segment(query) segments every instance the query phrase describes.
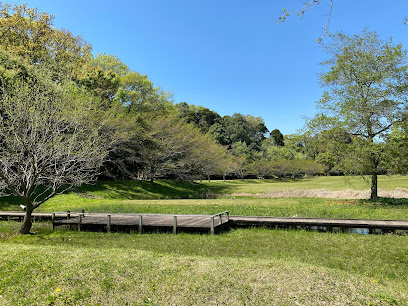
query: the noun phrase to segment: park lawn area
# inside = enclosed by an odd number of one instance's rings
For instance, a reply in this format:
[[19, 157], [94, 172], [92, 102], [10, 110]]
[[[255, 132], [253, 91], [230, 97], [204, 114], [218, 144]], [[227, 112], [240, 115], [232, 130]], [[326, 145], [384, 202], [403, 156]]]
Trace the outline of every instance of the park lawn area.
[[[377, 203], [364, 200], [344, 200], [300, 197], [296, 198], [260, 198], [250, 195], [268, 190], [273, 186], [277, 188], [284, 188], [289, 185], [291, 189], [300, 188], [321, 188], [326, 185], [336, 188], [340, 186], [348, 189], [346, 181], [343, 177], [317, 177], [317, 178], [283, 182], [275, 181], [250, 180], [246, 181], [214, 181], [210, 183], [186, 182], [162, 180], [152, 185], [148, 182], [140, 181], [123, 181], [99, 182], [95, 185], [82, 187], [68, 193], [56, 196], [42, 205], [36, 210], [45, 212], [72, 211], [84, 209], [88, 212], [189, 214], [214, 214], [227, 210], [232, 215], [247, 215], [293, 217], [352, 218], [381, 219], [397, 219], [408, 220], [408, 199], [380, 199]], [[380, 183], [388, 188], [405, 188], [408, 180], [407, 176], [386, 177], [380, 177]], [[0, 198], [0, 210], [20, 210], [18, 199], [12, 197]], [[368, 187], [362, 180], [354, 178], [349, 180], [357, 187], [361, 188]], [[250, 196], [230, 196], [243, 190]]]
[[231, 215], [264, 216], [268, 216], [291, 217], [296, 216], [300, 217], [343, 218], [382, 219], [393, 219], [408, 220], [408, 201], [388, 202], [387, 201], [372, 203], [367, 201], [356, 200], [350, 201], [304, 198], [285, 198], [257, 199], [253, 198], [201, 199], [157, 200], [131, 200], [97, 199], [84, 199], [78, 198], [71, 201], [63, 201], [55, 199], [41, 206], [37, 211], [50, 212], [65, 211], [70, 210], [72, 211], [84, 209], [88, 212], [135, 213], [192, 214], [206, 214], [210, 215], [225, 211], [229, 211]]
[[[354, 177], [350, 176], [346, 177], [342, 176], [321, 176], [317, 177], [305, 178], [296, 180], [288, 179], [280, 181], [281, 180], [258, 180], [254, 179], [250, 180], [233, 180], [224, 182], [219, 180], [209, 182], [203, 181], [203, 184], [207, 185], [209, 188], [220, 189], [220, 186], [227, 186], [227, 192], [235, 194], [245, 193], [254, 194], [262, 194], [272, 190], [291, 189], [314, 190], [319, 189], [323, 189], [331, 191], [337, 191], [349, 189], [354, 190], [369, 190], [370, 186], [370, 182], [369, 177], [363, 178], [359, 176]], [[385, 190], [393, 190], [396, 188], [403, 188], [408, 189], [408, 176], [392, 176], [380, 175], [378, 178], [378, 188]]]
[[406, 236], [388, 235], [364, 235], [299, 231], [271, 230], [261, 228], [232, 230], [215, 236], [195, 234], [179, 234], [97, 233], [69, 231], [60, 228], [52, 232], [48, 223], [35, 222], [33, 229], [36, 235], [17, 235], [19, 223], [12, 221], [1, 221], [0, 228], [0, 305], [64, 304], [101, 305], [171, 305], [221, 304], [234, 305], [314, 305], [318, 304], [337, 305], [356, 304], [393, 305], [405, 305], [408, 300], [408, 240]]
[[[61, 305], [69, 304], [98, 305], [164, 305], [226, 304], [231, 305], [314, 305], [318, 304], [337, 305], [355, 304], [394, 305], [406, 305], [408, 298], [408, 236], [390, 235], [365, 235], [334, 233], [323, 233], [293, 230], [273, 230], [261, 228], [234, 229], [215, 236], [183, 233], [176, 235], [164, 233], [139, 234], [135, 233], [100, 233], [69, 231], [61, 227], [52, 232], [50, 223], [35, 221], [32, 230], [36, 235], [18, 235], [19, 222], [0, 220], [0, 305], [25, 305], [38, 304]], [[246, 186], [245, 192], [255, 194], [275, 184], [292, 184], [290, 188], [304, 184], [312, 188], [317, 180], [284, 182], [267, 181], [188, 183], [173, 181], [159, 181], [153, 186], [145, 182], [101, 182], [94, 186], [83, 187], [73, 192], [57, 196], [41, 206], [37, 211], [59, 211], [84, 209], [89, 212], [109, 212], [191, 214], [212, 214], [227, 210], [233, 215], [246, 215], [389, 219], [408, 219], [408, 201], [404, 199], [383, 199], [374, 203], [362, 200], [345, 200], [310, 198], [257, 198], [253, 196], [230, 196]], [[9, 197], [0, 200], [0, 210], [19, 208], [15, 199]], [[404, 188], [405, 177], [391, 178], [395, 187]], [[224, 194], [216, 198], [204, 198], [211, 194]], [[333, 178], [323, 178], [323, 183]]]

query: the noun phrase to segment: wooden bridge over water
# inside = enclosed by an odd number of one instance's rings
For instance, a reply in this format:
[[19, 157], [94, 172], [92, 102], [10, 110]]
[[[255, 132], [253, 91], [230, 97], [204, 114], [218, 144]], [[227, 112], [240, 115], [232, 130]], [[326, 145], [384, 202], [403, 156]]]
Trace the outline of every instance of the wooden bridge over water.
[[[85, 211], [80, 212], [33, 213], [32, 217], [36, 220], [48, 220], [52, 221], [53, 227], [60, 226], [66, 226], [80, 230], [108, 231], [106, 232], [121, 230], [136, 230], [140, 232], [149, 231], [171, 231], [175, 234], [181, 231], [190, 231], [207, 232], [214, 234], [230, 227], [249, 227], [262, 226], [274, 228], [278, 227], [318, 229], [331, 230], [337, 228], [343, 230], [359, 228], [359, 229], [380, 230], [387, 232], [393, 232], [397, 230], [408, 231], [408, 220], [384, 220], [350, 219], [310, 218], [245, 216], [230, 216], [228, 210], [214, 215], [182, 215], [160, 214], [131, 214], [119, 213], [115, 214], [97, 213], [85, 213]], [[0, 219], [13, 220], [23, 220], [25, 212], [4, 211], [0, 213]]]

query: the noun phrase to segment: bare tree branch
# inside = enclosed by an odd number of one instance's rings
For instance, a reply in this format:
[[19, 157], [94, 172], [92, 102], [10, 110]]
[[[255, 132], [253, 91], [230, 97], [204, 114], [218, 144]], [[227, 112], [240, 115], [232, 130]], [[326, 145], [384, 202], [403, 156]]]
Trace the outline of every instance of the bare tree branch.
[[[294, 14], [295, 14], [301, 18], [310, 10], [320, 4], [326, 1], [327, 0], [310, 0], [308, 1], [303, 1], [303, 6], [297, 9], [290, 11], [286, 10], [286, 8], [283, 8], [283, 10], [280, 16], [279, 15], [278, 23], [285, 22], [288, 17]], [[326, 36], [329, 31], [329, 27], [330, 25], [333, 8], [333, 0], [330, 0], [330, 4], [327, 15], [328, 17], [327, 21], [322, 29], [322, 35], [316, 40], [320, 41]]]

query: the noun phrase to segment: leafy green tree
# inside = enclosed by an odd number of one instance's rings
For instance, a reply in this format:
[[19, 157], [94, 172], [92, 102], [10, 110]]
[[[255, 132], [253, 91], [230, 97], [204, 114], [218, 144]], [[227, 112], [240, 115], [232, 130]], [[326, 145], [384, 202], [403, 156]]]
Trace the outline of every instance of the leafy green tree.
[[278, 130], [280, 129], [275, 129], [270, 132], [270, 137], [273, 141], [273, 143], [277, 146], [284, 146], [284, 139], [283, 134]]
[[244, 115], [236, 113], [231, 116], [225, 116], [217, 121], [209, 130], [209, 131], [221, 145], [227, 145], [231, 148], [233, 144], [238, 142], [245, 143], [249, 147], [251, 151], [259, 151], [263, 140], [265, 139], [265, 135], [268, 131], [262, 118], [249, 115]]
[[100, 69], [104, 72], [110, 71], [114, 73], [118, 76], [124, 76], [131, 72], [130, 71], [129, 67], [121, 61], [120, 60], [117, 56], [103, 53], [99, 53], [93, 60], [91, 63], [94, 68]]
[[383, 161], [385, 166], [390, 173], [397, 174], [408, 174], [408, 149], [407, 151], [408, 143], [408, 122], [402, 122], [404, 123], [397, 124], [393, 126], [392, 131], [388, 136], [384, 148], [384, 159]]
[[54, 73], [54, 79], [60, 79], [69, 76], [75, 79], [77, 74], [86, 63], [92, 58], [90, 45], [85, 42], [81, 37], [76, 37], [66, 30], [60, 30], [53, 28], [53, 16], [44, 12], [40, 13], [34, 8], [28, 8], [26, 4], [16, 5], [12, 8], [9, 4], [0, 4], [0, 45], [2, 50], [21, 59], [25, 64], [34, 65], [42, 65]]
[[205, 135], [195, 126], [191, 123], [186, 123], [175, 114], [169, 114], [160, 116], [148, 115], [151, 118], [144, 118], [145, 125], [144, 129], [141, 133], [135, 132], [135, 136], [122, 143], [122, 152], [118, 158], [118, 165], [124, 167], [119, 170], [132, 177], [131, 171], [142, 171], [149, 180], [153, 183], [156, 178], [161, 177], [170, 177], [182, 179], [200, 178], [204, 176], [208, 177], [213, 174], [217, 173], [225, 155], [225, 149], [217, 144], [209, 135]]
[[259, 179], [263, 179], [271, 176], [273, 172], [272, 166], [271, 162], [265, 159], [259, 159], [252, 162], [252, 163], [248, 165], [248, 171], [252, 174], [256, 175]]
[[[340, 33], [332, 35], [332, 43], [326, 45], [326, 50], [332, 57], [322, 64], [329, 66], [329, 70], [321, 75], [322, 84], [328, 89], [318, 103], [318, 107], [323, 111], [308, 124], [313, 131], [329, 130], [333, 128], [338, 128], [346, 131], [352, 136], [355, 149], [353, 155], [358, 162], [346, 170], [351, 173], [369, 174], [371, 178], [371, 200], [377, 200], [377, 177], [383, 170], [381, 166], [384, 149], [383, 141], [387, 136], [393, 126], [407, 120], [407, 111], [408, 105], [406, 97], [407, 92], [406, 79], [407, 70], [406, 59], [406, 52], [401, 45], [394, 45], [391, 40], [387, 41], [380, 40], [376, 33], [365, 30], [361, 34], [350, 36]], [[351, 158], [345, 160], [350, 163]]]
[[154, 112], [158, 115], [162, 115], [171, 109], [173, 111], [174, 107], [171, 101], [171, 94], [161, 91], [159, 87], [154, 87], [153, 83], [148, 79], [147, 75], [142, 75], [137, 72], [130, 72], [121, 78], [120, 85], [116, 98], [119, 101], [131, 112], [135, 114], [150, 113]]
[[86, 73], [79, 81], [80, 84], [86, 87], [88, 91], [92, 92], [95, 96], [99, 97], [104, 101], [106, 106], [110, 106], [113, 99], [116, 95], [120, 85], [121, 80], [114, 72], [110, 71], [104, 71], [101, 69], [88, 68]]
[[203, 133], [207, 133], [212, 125], [213, 125], [221, 119], [220, 115], [214, 111], [212, 111], [207, 108], [201, 106], [189, 105], [185, 102], [182, 102], [176, 105], [180, 113], [181, 118], [185, 119], [187, 123], [191, 122], [196, 124], [200, 129]]

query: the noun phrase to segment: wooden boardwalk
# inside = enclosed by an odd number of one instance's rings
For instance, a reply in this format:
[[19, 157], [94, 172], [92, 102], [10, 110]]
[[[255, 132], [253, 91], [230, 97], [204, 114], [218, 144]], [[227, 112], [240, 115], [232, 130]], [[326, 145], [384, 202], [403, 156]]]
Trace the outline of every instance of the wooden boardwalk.
[[[112, 230], [126, 230], [133, 229], [139, 232], [157, 230], [171, 231], [175, 234], [180, 231], [195, 231], [208, 232], [212, 234], [224, 229], [227, 225], [229, 220], [229, 212], [225, 211], [214, 215], [182, 215], [160, 214], [131, 214], [119, 213], [113, 214], [99, 213], [69, 212], [45, 213], [32, 213], [33, 218], [39, 220], [52, 220], [53, 227], [65, 225], [80, 230], [104, 230], [109, 232]], [[0, 219], [9, 219], [22, 220], [26, 212], [13, 212], [0, 212]]]
[[[68, 226], [80, 230], [100, 230], [109, 232], [113, 230], [136, 230], [140, 232], [156, 230], [171, 231], [175, 234], [180, 231], [194, 231], [207, 232], [214, 234], [230, 226], [237, 227], [252, 227], [256, 226], [279, 227], [308, 228], [324, 228], [328, 229], [337, 228], [345, 229], [362, 228], [373, 230], [393, 231], [398, 230], [408, 231], [408, 220], [378, 220], [356, 219], [344, 219], [281, 217], [243, 216], [229, 216], [229, 212], [226, 211], [215, 215], [182, 215], [160, 214], [128, 214], [120, 213], [116, 214], [96, 213], [86, 213], [81, 212], [33, 213], [33, 218], [37, 220], [51, 220], [54, 226]], [[7, 219], [22, 220], [26, 212], [0, 211], [0, 219]]]
[[263, 226], [277, 226], [300, 227], [310, 227], [314, 226], [319, 227], [324, 227], [357, 228], [377, 229], [398, 230], [408, 230], [408, 220], [381, 220], [359, 219], [339, 219], [317, 218], [282, 217], [271, 217], [249, 216], [230, 216], [230, 224], [238, 227]]

